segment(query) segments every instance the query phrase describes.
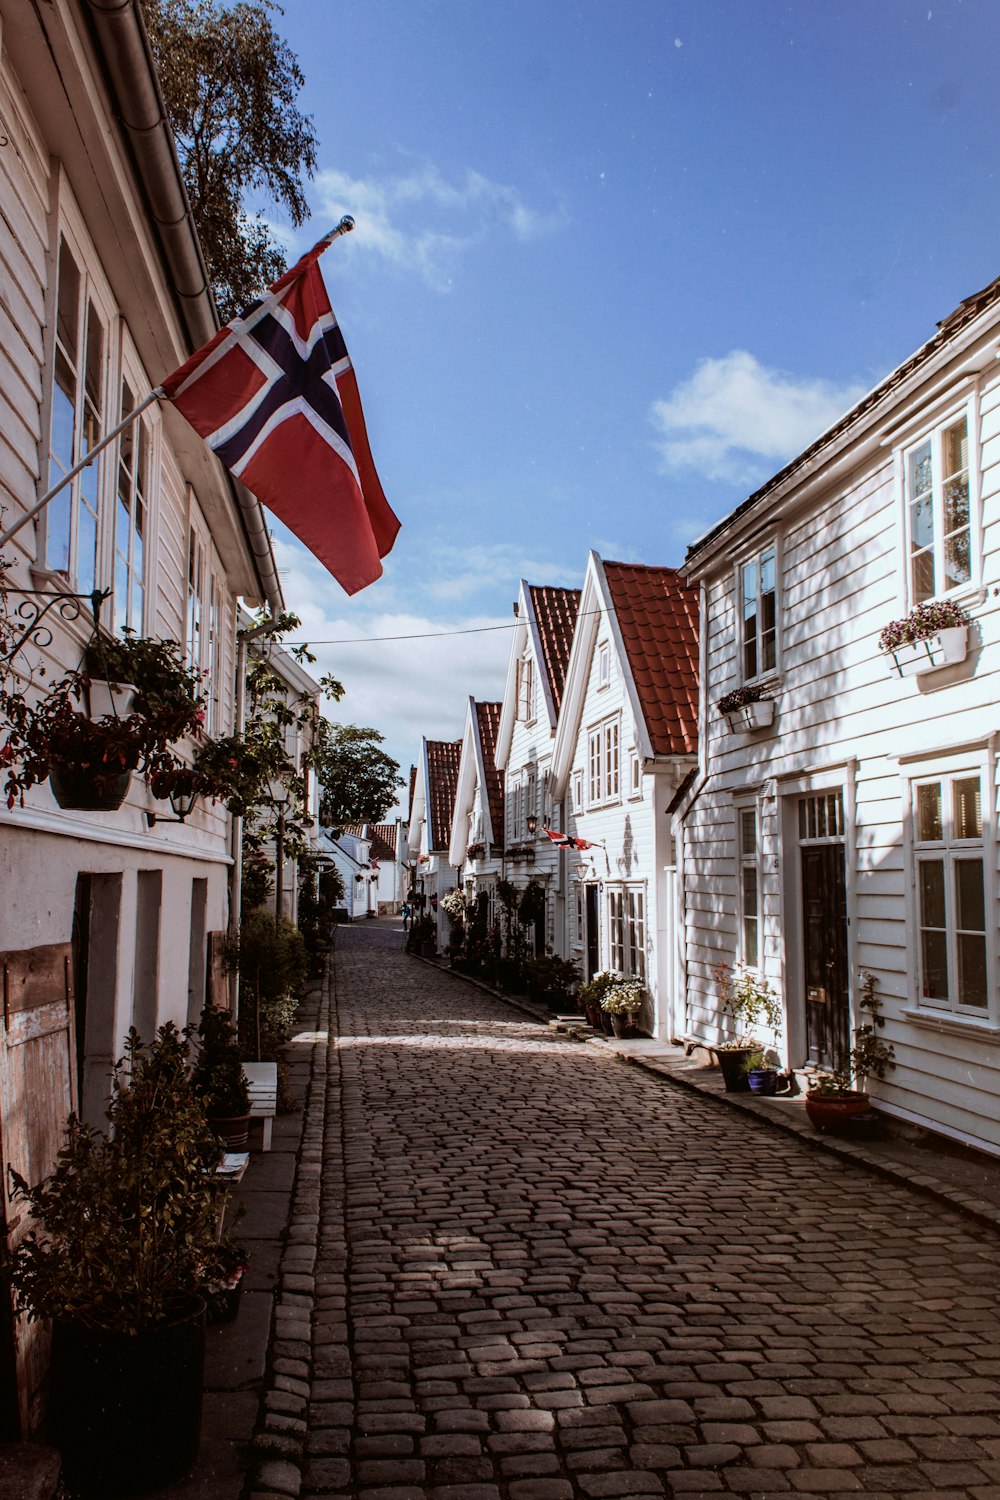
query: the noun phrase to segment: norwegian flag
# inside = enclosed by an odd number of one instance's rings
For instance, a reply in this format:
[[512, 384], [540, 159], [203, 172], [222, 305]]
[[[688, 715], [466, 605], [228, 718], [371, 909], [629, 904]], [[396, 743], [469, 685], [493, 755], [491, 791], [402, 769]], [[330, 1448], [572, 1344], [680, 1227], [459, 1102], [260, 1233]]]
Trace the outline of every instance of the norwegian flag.
[[328, 238], [314, 247], [272, 287], [262, 301], [229, 324], [161, 384], [165, 394], [231, 471], [293, 531], [351, 595], [382, 576], [381, 559], [389, 553], [401, 525], [386, 502], [371, 456], [355, 375], [320, 272], [318, 258], [329, 242]]
[[597, 847], [594, 843], [546, 828], [545, 832], [551, 841], [559, 847], [576, 849], [581, 851]]

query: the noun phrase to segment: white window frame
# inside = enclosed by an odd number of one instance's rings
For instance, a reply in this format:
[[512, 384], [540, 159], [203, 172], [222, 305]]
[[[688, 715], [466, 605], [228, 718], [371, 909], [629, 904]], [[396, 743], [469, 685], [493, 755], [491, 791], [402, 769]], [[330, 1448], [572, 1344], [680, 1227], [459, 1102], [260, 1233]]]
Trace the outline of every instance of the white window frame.
[[610, 687], [610, 644], [606, 641], [600, 643], [597, 648], [597, 690], [602, 691]]
[[[980, 485], [980, 448], [978, 434], [978, 403], [974, 392], [964, 401], [948, 408], [947, 412], [896, 449], [896, 462], [902, 541], [900, 566], [901, 594], [908, 609], [921, 602], [947, 598], [957, 599], [978, 592], [982, 581], [982, 519]], [[969, 525], [969, 578], [944, 588], [945, 565], [944, 470], [944, 434], [964, 419], [966, 424]], [[913, 577], [913, 465], [919, 451], [929, 444], [931, 465], [932, 552], [935, 588], [932, 593], [918, 596]]]
[[[763, 954], [761, 835], [759, 804], [755, 801], [734, 803], [735, 828], [734, 837], [736, 872], [737, 955], [746, 965], [761, 970]], [[750, 913], [747, 898], [747, 880], [752, 876], [756, 910]], [[752, 846], [748, 848], [744, 835], [747, 818], [752, 818]], [[755, 924], [753, 931], [753, 944], [750, 940], [750, 922]]]
[[621, 744], [620, 717], [616, 715], [591, 727], [587, 733], [587, 806], [591, 808], [621, 802]]
[[[153, 561], [154, 533], [158, 509], [161, 426], [155, 406], [143, 413], [115, 445], [115, 479], [109, 511], [110, 553], [111, 561], [112, 615], [116, 631], [125, 626], [143, 635], [149, 610], [150, 582], [156, 575]], [[122, 419], [123, 387], [128, 384], [133, 409], [142, 398], [146, 381], [122, 326], [122, 354], [117, 381], [116, 422]], [[137, 491], [144, 508], [144, 534], [141, 540], [141, 577], [138, 581], [139, 600], [136, 608]], [[123, 608], [120, 593], [120, 562], [125, 568], [127, 598]], [[127, 488], [129, 504], [124, 514], [121, 499], [123, 483]], [[128, 537], [122, 548], [122, 520], [127, 521]], [[131, 452], [131, 464], [125, 461], [126, 452]]]
[[[67, 201], [59, 214], [52, 260], [51, 332], [47, 347], [45, 421], [39, 484], [40, 494], [58, 482], [59, 477], [84, 455], [84, 410], [86, 403], [86, 330], [92, 308], [103, 332], [99, 384], [100, 416], [95, 441], [103, 437], [113, 424], [109, 416], [117, 401], [119, 372], [118, 315], [98, 260], [73, 206]], [[82, 593], [105, 586], [109, 573], [109, 512], [112, 498], [110, 478], [115, 466], [107, 449], [40, 513], [39, 554], [46, 570], [67, 578]], [[65, 464], [54, 455], [56, 367], [59, 338], [59, 258], [64, 244], [80, 276], [77, 294], [73, 454]], [[85, 509], [94, 517], [94, 574], [81, 570], [80, 551], [81, 516]], [[55, 522], [59, 516], [66, 516], [66, 559], [52, 555], [56, 540]]]
[[642, 796], [642, 778], [641, 761], [637, 751], [633, 750], [629, 751], [628, 770], [628, 796], [633, 799]]
[[[995, 1027], [1000, 1019], [996, 946], [997, 910], [996, 852], [997, 848], [995, 766], [988, 746], [979, 751], [957, 756], [940, 755], [906, 765], [907, 859], [909, 885], [909, 924], [916, 1011], [923, 1017], [948, 1018], [954, 1023]], [[987, 999], [986, 1006], [963, 1005], [958, 998], [958, 949], [956, 867], [964, 855], [981, 861], [983, 872], [984, 929]], [[948, 994], [945, 998], [924, 996], [920, 866], [934, 861], [944, 863], [946, 958]], [[979, 778], [982, 829], [980, 839], [956, 839], [953, 834], [953, 803], [951, 791], [955, 781]], [[942, 837], [939, 841], [919, 838], [919, 788], [937, 782], [942, 784]]]
[[584, 773], [582, 769], [578, 769], [573, 772], [572, 783], [572, 805], [574, 813], [578, 813], [583, 809], [584, 803], [583, 793]]
[[[781, 631], [781, 550], [778, 537], [772, 537], [767, 543], [737, 561], [734, 572], [735, 601], [737, 625], [739, 681], [754, 682], [775, 677], [780, 669]], [[755, 660], [749, 664], [746, 602], [750, 596], [745, 590], [752, 576], [754, 587], [753, 597], [755, 602], [753, 643]], [[769, 594], [773, 594], [774, 631], [768, 631], [764, 624], [764, 601]], [[772, 563], [774, 578], [773, 590], [762, 590], [763, 567], [769, 557]], [[767, 662], [766, 637], [773, 633], [773, 659]]]
[[534, 720], [534, 663], [532, 654], [529, 649], [518, 659], [516, 670], [516, 709], [515, 720], [529, 725]]
[[610, 884], [606, 888], [609, 969], [638, 980], [645, 985], [647, 981], [646, 948], [647, 900], [646, 882], [636, 883]]

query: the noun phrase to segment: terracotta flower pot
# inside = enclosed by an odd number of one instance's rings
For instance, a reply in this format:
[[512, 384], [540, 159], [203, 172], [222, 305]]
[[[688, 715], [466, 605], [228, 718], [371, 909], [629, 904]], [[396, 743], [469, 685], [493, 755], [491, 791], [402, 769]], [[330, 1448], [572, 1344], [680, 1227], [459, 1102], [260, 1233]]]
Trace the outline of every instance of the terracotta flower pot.
[[825, 1093], [809, 1090], [805, 1097], [806, 1114], [815, 1128], [822, 1132], [837, 1134], [851, 1133], [852, 1129], [850, 1122], [854, 1117], [867, 1114], [869, 1110], [870, 1099], [868, 1093], [857, 1091], [834, 1093]]

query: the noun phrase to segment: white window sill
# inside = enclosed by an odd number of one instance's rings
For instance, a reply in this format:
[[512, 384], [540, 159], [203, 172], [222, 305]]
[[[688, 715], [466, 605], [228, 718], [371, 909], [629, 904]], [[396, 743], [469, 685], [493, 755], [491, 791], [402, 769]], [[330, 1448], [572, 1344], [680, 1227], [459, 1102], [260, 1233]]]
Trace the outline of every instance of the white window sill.
[[902, 1013], [903, 1019], [913, 1024], [938, 1033], [980, 1038], [991, 1041], [1000, 1039], [1000, 1027], [988, 1020], [982, 1020], [969, 1016], [907, 1007]]

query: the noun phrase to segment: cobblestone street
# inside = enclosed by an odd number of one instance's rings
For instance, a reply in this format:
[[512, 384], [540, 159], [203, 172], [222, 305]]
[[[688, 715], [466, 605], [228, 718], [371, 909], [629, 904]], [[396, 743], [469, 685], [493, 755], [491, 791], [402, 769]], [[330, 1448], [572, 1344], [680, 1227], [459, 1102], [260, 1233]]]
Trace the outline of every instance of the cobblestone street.
[[375, 925], [339, 931], [320, 1201], [305, 1495], [355, 1495], [367, 1500], [521, 1500], [708, 1493], [965, 1497], [1000, 1497], [998, 1241], [987, 1230], [940, 1205], [579, 1043], [564, 1039], [467, 983], [403, 954], [399, 932]]

